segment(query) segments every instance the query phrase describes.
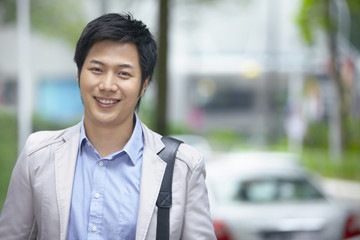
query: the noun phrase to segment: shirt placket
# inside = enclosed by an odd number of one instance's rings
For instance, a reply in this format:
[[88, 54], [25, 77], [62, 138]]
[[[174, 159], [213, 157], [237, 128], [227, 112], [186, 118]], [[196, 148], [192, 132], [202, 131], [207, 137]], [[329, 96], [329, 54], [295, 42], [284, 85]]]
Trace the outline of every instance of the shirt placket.
[[101, 239], [101, 234], [103, 221], [104, 203], [105, 184], [106, 176], [106, 169], [107, 161], [103, 159], [99, 159], [95, 167], [93, 174], [93, 182], [92, 184], [93, 188], [91, 194], [90, 209], [89, 213], [88, 234], [88, 239]]

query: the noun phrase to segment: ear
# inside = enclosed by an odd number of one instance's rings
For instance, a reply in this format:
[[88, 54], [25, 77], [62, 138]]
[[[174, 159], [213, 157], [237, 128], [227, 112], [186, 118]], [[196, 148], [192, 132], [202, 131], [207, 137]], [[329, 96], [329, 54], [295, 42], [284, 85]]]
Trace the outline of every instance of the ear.
[[144, 94], [146, 89], [147, 89], [150, 77], [150, 76], [146, 78], [144, 83], [142, 87], [141, 94], [140, 92], [140, 96], [141, 98]]

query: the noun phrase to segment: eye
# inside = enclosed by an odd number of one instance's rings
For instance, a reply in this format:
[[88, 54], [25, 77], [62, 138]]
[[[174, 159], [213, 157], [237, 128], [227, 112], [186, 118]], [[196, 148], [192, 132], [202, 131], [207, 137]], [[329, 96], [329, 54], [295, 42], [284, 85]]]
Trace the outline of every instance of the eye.
[[127, 78], [131, 77], [131, 74], [127, 72], [120, 72], [119, 75], [120, 77]]
[[94, 67], [89, 69], [92, 71], [95, 72], [102, 72], [102, 70], [101, 69], [97, 67]]

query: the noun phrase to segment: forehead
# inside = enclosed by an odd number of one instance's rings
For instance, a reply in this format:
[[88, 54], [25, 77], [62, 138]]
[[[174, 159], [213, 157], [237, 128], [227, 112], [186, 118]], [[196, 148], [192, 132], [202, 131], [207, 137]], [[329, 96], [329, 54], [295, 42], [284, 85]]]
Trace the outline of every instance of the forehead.
[[111, 63], [112, 62], [132, 62], [132, 64], [138, 65], [139, 59], [137, 46], [133, 43], [127, 42], [121, 42], [109, 40], [103, 40], [97, 42], [93, 44], [88, 53], [85, 61], [89, 61], [94, 59]]

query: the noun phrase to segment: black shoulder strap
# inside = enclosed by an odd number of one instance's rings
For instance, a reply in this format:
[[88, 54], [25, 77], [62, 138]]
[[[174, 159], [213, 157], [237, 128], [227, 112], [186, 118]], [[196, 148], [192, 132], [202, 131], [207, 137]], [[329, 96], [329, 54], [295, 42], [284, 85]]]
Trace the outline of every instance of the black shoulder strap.
[[172, 183], [174, 164], [177, 151], [179, 146], [182, 142], [176, 139], [169, 137], [163, 136], [162, 140], [165, 146], [165, 148], [158, 154], [160, 158], [162, 158], [167, 164], [157, 201], [158, 212], [157, 215], [157, 229], [156, 240], [169, 240], [169, 215], [170, 209], [172, 205]]

